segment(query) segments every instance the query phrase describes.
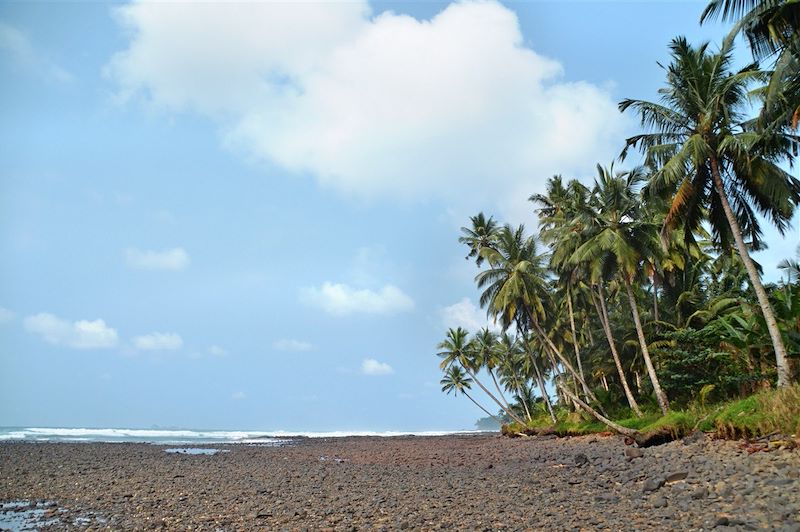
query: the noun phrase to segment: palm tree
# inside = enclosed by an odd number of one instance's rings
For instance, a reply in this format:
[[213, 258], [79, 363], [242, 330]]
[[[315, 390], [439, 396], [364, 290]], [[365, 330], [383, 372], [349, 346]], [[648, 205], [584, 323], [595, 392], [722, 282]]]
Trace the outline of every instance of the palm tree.
[[748, 42], [755, 60], [760, 61], [769, 59], [773, 61], [773, 69], [768, 84], [762, 92], [764, 104], [759, 122], [762, 127], [775, 120], [779, 126], [789, 123], [796, 129], [800, 118], [800, 3], [796, 0], [712, 0], [701, 14], [701, 23], [719, 17], [728, 21], [738, 20], [731, 33], [731, 38], [739, 33], [743, 33]]
[[473, 367], [484, 368], [490, 376], [498, 393], [500, 399], [507, 409], [511, 408], [506, 399], [495, 374], [495, 369], [499, 363], [497, 356], [496, 349], [497, 335], [485, 327], [475, 334], [472, 340], [472, 347], [471, 351], [474, 359]]
[[473, 351], [473, 346], [468, 339], [468, 332], [459, 326], [457, 329], [449, 329], [446, 336], [446, 339], [436, 347], [441, 350], [436, 355], [443, 359], [440, 363], [440, 367], [443, 371], [457, 363], [486, 394], [504, 411], [513, 419], [523, 425], [526, 424], [505, 406], [481, 383], [476, 374], [480, 368], [475, 366], [475, 359]]
[[[523, 224], [514, 229], [506, 225], [498, 232], [495, 247], [482, 248], [481, 253], [489, 264], [489, 269], [480, 272], [476, 277], [477, 286], [483, 289], [480, 299], [481, 306], [486, 307], [489, 314], [499, 318], [504, 329], [508, 328], [512, 323], [516, 324], [519, 334], [524, 335], [531, 329], [543, 342], [546, 349], [557, 357], [562, 366], [579, 382], [585, 386], [585, 382], [544, 331], [542, 324], [548, 313], [550, 287], [547, 282], [544, 264], [545, 256], [538, 253], [537, 241], [534, 237], [525, 235], [525, 230]], [[597, 400], [592, 395], [590, 390], [591, 400]]]
[[467, 392], [471, 387], [472, 379], [467, 376], [461, 368], [455, 365], [451, 365], [447, 369], [444, 377], [440, 381], [442, 391], [449, 395], [452, 391], [456, 397], [460, 392], [469, 399], [485, 413], [500, 423], [499, 419], [480, 404]]
[[586, 211], [584, 242], [576, 249], [570, 260], [573, 264], [586, 264], [589, 268], [591, 281], [599, 287], [599, 306], [604, 327], [628, 402], [637, 415], [642, 415], [628, 385], [611, 335], [602, 284], [607, 277], [614, 274], [621, 280], [625, 288], [643, 358], [659, 405], [663, 413], [667, 413], [669, 405], [666, 395], [661, 387], [649, 353], [632, 285], [633, 281], [641, 272], [644, 257], [657, 257], [658, 252], [654, 245], [657, 232], [655, 226], [642, 215], [641, 200], [636, 190], [644, 178], [640, 170], [614, 173], [613, 166], [607, 169], [597, 165], [598, 174], [591, 196], [591, 209]]
[[546, 194], [535, 194], [530, 196], [528, 200], [538, 205], [537, 210], [542, 240], [550, 245], [553, 251], [549, 265], [559, 274], [558, 284], [563, 288], [563, 298], [567, 303], [572, 342], [579, 373], [583, 382], [584, 396], [588, 398], [589, 391], [586, 385], [576, 328], [572, 300], [579, 281], [578, 269], [565, 260], [571, 255], [579, 241], [576, 237], [576, 221], [578, 214], [584, 210], [589, 190], [574, 178], [565, 187], [559, 174], [547, 181]]
[[780, 129], [759, 132], [746, 120], [747, 90], [751, 83], [763, 81], [766, 75], [753, 64], [731, 73], [732, 53], [732, 38], [726, 39], [718, 53], [710, 53], [706, 42], [695, 49], [680, 36], [671, 42], [672, 61], [667, 70], [667, 85], [661, 90], [662, 104], [639, 100], [625, 99], [619, 105], [621, 111], [632, 109], [638, 113], [643, 127], [651, 131], [627, 139], [623, 157], [630, 146], [646, 153], [648, 164], [658, 169], [650, 176], [648, 187], [653, 195], [668, 195], [671, 199], [664, 227], [669, 232], [682, 221], [687, 240], [703, 221], [709, 221], [714, 241], [724, 249], [732, 238], [746, 268], [767, 326], [775, 353], [779, 386], [788, 386], [792, 379], [787, 353], [766, 292], [745, 243], [743, 232], [747, 233], [754, 245], [759, 246], [760, 229], [755, 210], [765, 216], [783, 233], [788, 226], [800, 197], [800, 182], [780, 167], [779, 163], [793, 160], [792, 149], [797, 147], [799, 138]]
[[[498, 371], [501, 381], [507, 389], [513, 390], [518, 397], [526, 397], [527, 383], [528, 378], [524, 373], [524, 352], [520, 347], [517, 339], [506, 332], [504, 332], [496, 337], [496, 342], [493, 350], [497, 361]], [[521, 401], [523, 407], [528, 420], [532, 419], [530, 411], [528, 407], [528, 401]]]
[[477, 266], [481, 266], [484, 259], [480, 254], [481, 249], [487, 247], [492, 247], [496, 240], [496, 236], [499, 229], [498, 225], [491, 216], [487, 219], [482, 212], [478, 214], [470, 217], [471, 227], [461, 227], [462, 235], [458, 241], [468, 246], [470, 251], [465, 259], [475, 258]]

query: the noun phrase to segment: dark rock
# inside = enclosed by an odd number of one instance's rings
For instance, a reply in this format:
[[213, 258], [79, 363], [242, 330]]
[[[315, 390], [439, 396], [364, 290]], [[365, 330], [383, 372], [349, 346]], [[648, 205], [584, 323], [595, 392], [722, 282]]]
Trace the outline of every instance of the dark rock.
[[668, 503], [665, 497], [658, 497], [657, 498], [653, 500], [652, 506], [655, 508], [664, 508], [668, 506]]
[[709, 493], [707, 488], [703, 486], [702, 486], [698, 488], [691, 494], [692, 498], [698, 500], [703, 499], [708, 497]]
[[672, 483], [681, 481], [687, 478], [689, 472], [684, 471], [672, 473], [666, 476], [665, 481], [667, 483]]
[[590, 462], [588, 458], [585, 454], [579, 453], [574, 456], [574, 461], [576, 466], [582, 466]]

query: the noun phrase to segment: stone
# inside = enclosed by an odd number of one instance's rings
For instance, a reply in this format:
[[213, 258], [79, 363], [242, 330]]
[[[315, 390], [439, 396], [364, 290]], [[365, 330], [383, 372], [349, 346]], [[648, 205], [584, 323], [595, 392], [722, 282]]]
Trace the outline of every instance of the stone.
[[626, 457], [630, 459], [639, 458], [643, 457], [644, 453], [641, 449], [632, 447], [626, 447], [624, 451]]
[[695, 431], [682, 439], [683, 445], [689, 445], [705, 441], [706, 437], [702, 431]]
[[696, 500], [707, 498], [709, 494], [708, 490], [706, 487], [702, 486], [696, 489], [691, 495], [693, 499], [698, 499]]
[[653, 500], [652, 505], [655, 508], [664, 508], [668, 506], [668, 503], [665, 497], [658, 497]]
[[643, 488], [643, 492], [652, 492], [657, 490], [662, 487], [665, 483], [665, 478], [650, 478], [645, 481]]
[[574, 461], [576, 466], [581, 466], [585, 465], [590, 462], [589, 461], [588, 457], [584, 454], [580, 453], [574, 456]]
[[686, 479], [689, 472], [684, 471], [672, 473], [666, 476], [665, 481], [668, 484], [678, 482]]

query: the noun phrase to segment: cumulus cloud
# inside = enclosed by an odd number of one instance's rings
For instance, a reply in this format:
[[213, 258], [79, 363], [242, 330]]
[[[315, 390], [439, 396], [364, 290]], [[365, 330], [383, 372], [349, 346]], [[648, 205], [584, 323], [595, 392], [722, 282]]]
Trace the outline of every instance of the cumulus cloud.
[[16, 315], [13, 311], [3, 307], [0, 307], [0, 323], [8, 322], [14, 319]]
[[276, 341], [272, 344], [274, 349], [281, 351], [290, 351], [297, 352], [308, 351], [312, 349], [313, 345], [309, 342], [293, 339], [281, 339]]
[[59, 82], [69, 82], [74, 78], [70, 73], [50, 60], [34, 47], [29, 38], [23, 31], [0, 21], [0, 54], [7, 56], [17, 65], [47, 80]]
[[132, 341], [133, 346], [138, 350], [148, 351], [171, 350], [177, 350], [183, 348], [183, 341], [181, 335], [174, 333], [163, 333], [155, 332], [148, 334], [134, 337]]
[[361, 367], [361, 373], [365, 375], [376, 376], [388, 375], [394, 373], [394, 369], [389, 364], [381, 362], [371, 358], [363, 360]]
[[411, 310], [414, 306], [413, 300], [400, 289], [390, 284], [385, 285], [378, 291], [367, 289], [356, 289], [346, 284], [325, 282], [321, 287], [308, 287], [301, 290], [301, 301], [307, 304], [321, 309], [327, 313], [336, 316], [344, 316], [356, 313], [387, 315]]
[[437, 196], [467, 209], [494, 203], [505, 212], [530, 212], [524, 200], [553, 174], [578, 175], [592, 172], [595, 163], [615, 156], [626, 125], [606, 87], [564, 79], [565, 66], [527, 47], [515, 12], [494, 1], [465, 1], [451, 4], [428, 21], [389, 12], [374, 16], [366, 1], [326, 3], [282, 2], [226, 3], [136, 2], [116, 9], [117, 18], [129, 37], [128, 46], [111, 59], [106, 69], [124, 99], [139, 96], [159, 109], [200, 113], [218, 123], [228, 146], [296, 172], [313, 174], [321, 184], [354, 196], [417, 199]]
[[440, 314], [442, 322], [445, 328], [452, 328], [461, 327], [473, 333], [482, 328], [487, 327], [491, 330], [498, 332], [501, 328], [495, 324], [493, 320], [487, 319], [486, 313], [473, 304], [469, 298], [466, 297], [458, 302], [440, 309]]
[[125, 260], [129, 267], [137, 269], [150, 270], [170, 270], [177, 271], [185, 269], [190, 264], [190, 258], [187, 252], [180, 247], [160, 251], [146, 250], [140, 250], [136, 248], [127, 248], [124, 252]]
[[50, 344], [77, 349], [94, 349], [113, 348], [118, 344], [118, 335], [116, 330], [110, 327], [101, 318], [91, 321], [87, 320], [69, 321], [48, 313], [40, 313], [35, 315], [26, 317], [23, 324], [25, 329], [29, 332], [37, 335]]

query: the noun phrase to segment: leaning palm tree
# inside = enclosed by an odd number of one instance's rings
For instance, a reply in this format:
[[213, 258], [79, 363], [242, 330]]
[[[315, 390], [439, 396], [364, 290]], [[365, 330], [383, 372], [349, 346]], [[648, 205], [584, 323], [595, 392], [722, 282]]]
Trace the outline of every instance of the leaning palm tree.
[[779, 387], [788, 386], [792, 379], [786, 349], [765, 289], [745, 243], [745, 232], [756, 246], [761, 233], [756, 210], [771, 221], [782, 235], [788, 226], [800, 198], [800, 181], [781, 168], [780, 163], [793, 161], [792, 149], [797, 149], [800, 139], [783, 129], [773, 128], [768, 131], [756, 131], [747, 118], [748, 88], [752, 83], [765, 81], [766, 75], [754, 64], [732, 73], [732, 39], [727, 37], [718, 53], [710, 53], [707, 42], [695, 48], [680, 36], [671, 42], [672, 61], [667, 70], [667, 85], [660, 91], [662, 103], [628, 99], [619, 104], [621, 112], [631, 109], [638, 113], [643, 127], [650, 131], [628, 138], [623, 156], [630, 147], [637, 148], [646, 154], [646, 162], [657, 170], [650, 176], [649, 189], [654, 195], [667, 195], [670, 199], [670, 208], [664, 223], [664, 231], [671, 231], [682, 223], [687, 241], [693, 239], [692, 234], [706, 220], [711, 227], [713, 240], [725, 250], [732, 238], [746, 268], [767, 326], [775, 353]]
[[[546, 350], [557, 358], [559, 363], [583, 386], [585, 382], [543, 329], [543, 321], [546, 317], [550, 306], [549, 297], [551, 289], [546, 280], [545, 255], [538, 253], [537, 240], [532, 236], [526, 236], [524, 226], [520, 225], [515, 229], [506, 224], [498, 233], [496, 247], [482, 248], [481, 253], [489, 264], [489, 268], [479, 273], [476, 277], [477, 286], [483, 290], [480, 299], [481, 306], [486, 307], [489, 314], [498, 318], [504, 329], [515, 323], [519, 334], [525, 336], [530, 330], [543, 341]], [[592, 401], [596, 399], [589, 389], [589, 394]]]
[[[501, 381], [506, 389], [513, 391], [517, 397], [526, 397], [529, 389], [527, 385], [528, 379], [524, 372], [525, 368], [524, 362], [525, 356], [524, 350], [521, 348], [517, 339], [506, 332], [501, 333], [503, 334], [498, 335], [495, 343], [494, 350], [499, 375]], [[531, 413], [528, 406], [529, 401], [521, 401], [528, 420], [532, 419]]]
[[501, 388], [496, 376], [495, 371], [499, 363], [496, 350], [497, 335], [486, 327], [475, 333], [472, 342], [471, 351], [474, 361], [473, 366], [483, 368], [490, 376], [497, 391], [498, 396], [507, 410], [511, 408]]
[[[667, 414], [669, 404], [666, 395], [661, 386], [649, 353], [633, 288], [633, 281], [641, 272], [645, 257], [658, 257], [658, 252], [654, 245], [657, 231], [653, 224], [642, 216], [641, 201], [637, 190], [643, 179], [643, 174], [638, 170], [614, 174], [613, 166], [607, 169], [597, 165], [598, 173], [592, 193], [591, 207], [585, 213], [585, 234], [583, 243], [576, 249], [569, 261], [576, 265], [585, 264], [589, 268], [591, 281], [602, 290], [604, 280], [612, 275], [621, 280], [626, 292], [643, 359], [662, 413]], [[611, 334], [604, 294], [599, 292], [599, 306], [604, 327], [628, 402], [637, 415], [641, 413], [628, 385]]]
[[464, 395], [485, 413], [499, 423], [501, 422], [497, 417], [476, 401], [467, 391], [471, 389], [472, 379], [466, 375], [464, 371], [459, 367], [455, 365], [451, 365], [445, 370], [445, 375], [440, 381], [442, 391], [449, 395], [452, 391], [456, 397], [460, 392]]
[[449, 329], [447, 333], [446, 339], [436, 347], [440, 350], [437, 354], [442, 360], [439, 366], [443, 371], [457, 363], [481, 389], [505, 412], [513, 419], [523, 425], [525, 424], [515, 413], [501, 403], [481, 382], [477, 377], [476, 373], [480, 368], [475, 366], [475, 358], [473, 350], [474, 346], [468, 339], [468, 332], [460, 327], [455, 329]]
[[566, 301], [571, 333], [571, 339], [580, 376], [584, 383], [584, 397], [588, 398], [589, 392], [585, 384], [585, 378], [572, 305], [573, 295], [580, 285], [580, 277], [578, 269], [567, 261], [580, 241], [578, 237], [580, 231], [576, 224], [579, 214], [584, 210], [589, 193], [588, 189], [574, 178], [565, 187], [559, 174], [547, 181], [546, 194], [533, 194], [528, 199], [537, 205], [541, 240], [550, 245], [552, 252], [549, 266], [559, 275], [557, 285], [562, 288], [562, 300]]

